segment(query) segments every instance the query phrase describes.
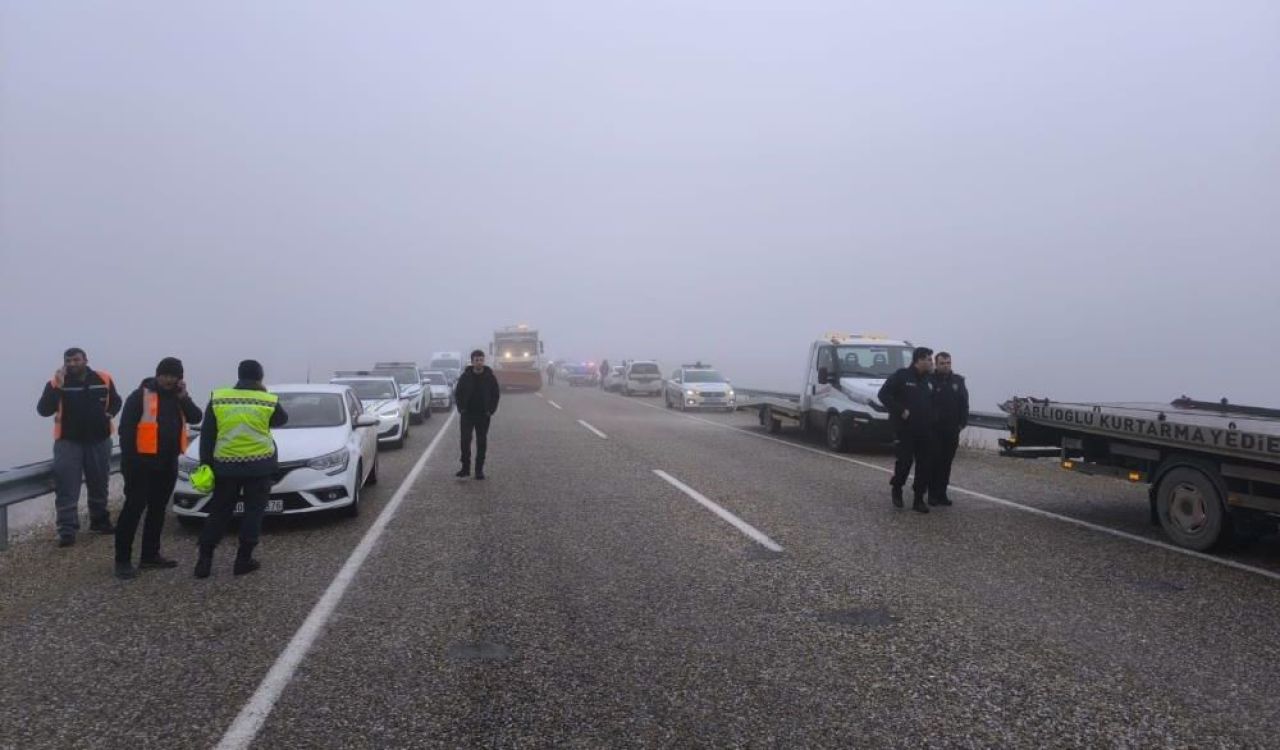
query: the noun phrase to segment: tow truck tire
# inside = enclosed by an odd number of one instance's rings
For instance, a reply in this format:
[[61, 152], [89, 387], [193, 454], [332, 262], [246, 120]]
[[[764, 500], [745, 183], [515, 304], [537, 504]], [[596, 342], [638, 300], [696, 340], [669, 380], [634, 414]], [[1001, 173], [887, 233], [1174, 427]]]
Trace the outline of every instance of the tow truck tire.
[[780, 421], [773, 417], [770, 406], [763, 406], [760, 412], [760, 424], [765, 427], [766, 431], [771, 434], [779, 434], [782, 426]]
[[846, 452], [848, 445], [848, 440], [844, 424], [840, 416], [836, 414], [830, 414], [828, 418], [825, 431], [827, 447], [834, 452]]
[[1157, 516], [1165, 532], [1173, 542], [1182, 547], [1198, 551], [1208, 551], [1231, 537], [1231, 524], [1219, 487], [1201, 471], [1188, 467], [1179, 467], [1171, 470], [1161, 478], [1156, 493]]

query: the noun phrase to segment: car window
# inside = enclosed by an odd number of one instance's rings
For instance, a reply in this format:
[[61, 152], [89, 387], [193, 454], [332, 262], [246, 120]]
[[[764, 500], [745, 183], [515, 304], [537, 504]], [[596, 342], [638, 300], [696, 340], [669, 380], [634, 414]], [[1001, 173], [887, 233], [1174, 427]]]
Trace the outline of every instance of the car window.
[[286, 424], [275, 429], [299, 429], [342, 426], [346, 423], [343, 395], [336, 393], [316, 393], [288, 392], [279, 394], [279, 401], [282, 409], [287, 413], [289, 418]]
[[356, 397], [352, 391], [347, 391], [346, 396], [347, 407], [353, 427], [356, 421], [363, 412], [360, 402]]
[[634, 375], [660, 375], [660, 372], [656, 364], [650, 363], [636, 363], [631, 366], [630, 373]]

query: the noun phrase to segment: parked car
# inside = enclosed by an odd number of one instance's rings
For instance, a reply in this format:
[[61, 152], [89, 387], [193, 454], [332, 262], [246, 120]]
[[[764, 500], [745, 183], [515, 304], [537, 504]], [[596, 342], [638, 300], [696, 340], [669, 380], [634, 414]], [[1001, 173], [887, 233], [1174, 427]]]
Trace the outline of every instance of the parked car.
[[663, 388], [663, 383], [659, 365], [656, 361], [648, 360], [636, 360], [628, 363], [625, 369], [622, 381], [622, 393], [627, 396], [636, 395], [648, 395], [657, 396], [661, 395]]
[[422, 385], [429, 390], [429, 407], [434, 410], [441, 411], [450, 411], [453, 407], [453, 391], [446, 372], [433, 370], [421, 370]]
[[605, 375], [601, 382], [601, 387], [606, 391], [616, 392], [621, 391], [624, 372], [624, 367], [620, 365], [610, 367], [610, 372]]
[[377, 438], [379, 444], [388, 444], [394, 447], [402, 447], [410, 432], [411, 419], [409, 401], [399, 397], [399, 386], [393, 378], [383, 375], [336, 377], [330, 383], [344, 385], [353, 389], [365, 412], [378, 418], [379, 422]]
[[401, 397], [408, 400], [411, 419], [416, 425], [431, 416], [428, 393], [422, 384], [419, 369], [415, 362], [376, 362], [374, 369], [375, 374], [387, 374], [394, 377], [400, 389]]
[[736, 395], [729, 381], [711, 366], [699, 363], [687, 364], [675, 370], [665, 384], [664, 393], [664, 403], [669, 408], [678, 408], [682, 410], [702, 408], [716, 408], [734, 412], [736, 405]]
[[[288, 424], [272, 430], [278, 450], [279, 465], [269, 497], [266, 512], [272, 515], [292, 515], [338, 510], [349, 517], [359, 514], [361, 490], [365, 485], [377, 483], [378, 465], [376, 431], [378, 420], [366, 412], [351, 388], [338, 384], [273, 385], [269, 390], [279, 396], [281, 405], [289, 416]], [[179, 472], [174, 494], [173, 512], [183, 524], [196, 524], [208, 516], [207, 507], [212, 495], [198, 492], [190, 484], [190, 474], [199, 464], [200, 436], [195, 436], [179, 462]], [[243, 515], [243, 503], [236, 505], [235, 515]]]

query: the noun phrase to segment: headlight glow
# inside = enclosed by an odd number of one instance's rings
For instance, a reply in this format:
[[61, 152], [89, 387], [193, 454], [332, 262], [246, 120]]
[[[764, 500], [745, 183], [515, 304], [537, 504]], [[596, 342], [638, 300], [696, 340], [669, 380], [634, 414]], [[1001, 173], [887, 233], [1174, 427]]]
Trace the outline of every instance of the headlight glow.
[[346, 447], [333, 452], [310, 460], [307, 465], [310, 468], [318, 471], [322, 471], [329, 475], [335, 475], [344, 472], [347, 468], [350, 457]]
[[696, 391], [694, 390], [686, 390], [686, 395], [690, 396], [694, 396], [696, 395]]

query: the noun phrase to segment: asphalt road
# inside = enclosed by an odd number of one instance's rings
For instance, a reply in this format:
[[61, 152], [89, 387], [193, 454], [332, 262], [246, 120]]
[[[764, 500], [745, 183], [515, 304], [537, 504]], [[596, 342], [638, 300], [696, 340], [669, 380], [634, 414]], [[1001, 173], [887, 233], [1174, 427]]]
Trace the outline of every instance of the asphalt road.
[[923, 516], [890, 508], [884, 452], [833, 455], [800, 435], [766, 436], [746, 414], [681, 415], [657, 402], [558, 386], [536, 395], [508, 395], [494, 423], [488, 481], [456, 480], [456, 420], [411, 485], [337, 604], [283, 678], [271, 669], [445, 421], [444, 414], [417, 428], [405, 450], [386, 452], [360, 518], [272, 522], [261, 545], [262, 572], [234, 579], [225, 547], [210, 581], [193, 580], [194, 535], [170, 523], [164, 549], [185, 564], [122, 584], [110, 577], [110, 539], [89, 537], [68, 551], [33, 538], [0, 555], [0, 747], [206, 748], [217, 745], [270, 673], [279, 692], [255, 699], [265, 718], [249, 735], [255, 748], [532, 747], [1275, 747], [1280, 715], [1275, 627], [1280, 609], [1280, 546], [1273, 538], [1213, 560], [1158, 546], [1159, 532], [1147, 526], [1144, 492], [1120, 482], [1059, 472], [1050, 464], [963, 453], [954, 474], [956, 506]]

